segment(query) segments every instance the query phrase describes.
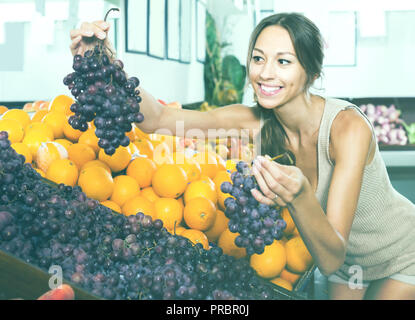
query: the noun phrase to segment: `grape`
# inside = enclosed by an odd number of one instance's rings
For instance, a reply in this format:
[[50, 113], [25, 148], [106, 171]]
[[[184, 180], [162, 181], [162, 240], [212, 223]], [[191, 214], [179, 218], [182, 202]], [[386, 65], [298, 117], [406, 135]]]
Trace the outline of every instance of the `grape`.
[[[71, 107], [71, 111], [75, 113], [68, 119], [68, 123], [75, 129], [85, 132], [88, 128], [88, 122], [95, 120], [96, 134], [99, 140], [99, 146], [109, 155], [114, 154], [119, 146], [127, 147], [130, 143], [130, 139], [124, 134], [132, 130], [132, 123], [141, 123], [144, 119], [139, 106], [141, 98], [137, 89], [139, 82], [138, 78], [134, 77], [127, 78], [122, 61], [118, 60], [111, 61], [109, 57], [110, 51], [100, 43], [93, 50], [89, 50], [83, 55], [75, 55], [73, 59], [73, 72], [65, 76], [63, 82], [70, 90], [76, 101]], [[120, 137], [115, 136], [114, 132], [120, 133]]]
[[275, 239], [280, 240], [283, 234], [283, 231], [286, 227], [286, 222], [281, 218], [279, 209], [274, 208], [256, 201], [251, 194], [251, 189], [259, 189], [254, 176], [249, 173], [249, 165], [243, 161], [239, 161], [236, 166], [237, 171], [234, 171], [231, 175], [232, 183], [228, 182], [223, 182], [220, 187], [222, 192], [227, 193], [233, 196], [226, 199], [224, 203], [225, 207], [225, 215], [230, 219], [228, 226], [230, 231], [236, 233], [240, 233], [240, 236], [236, 237], [234, 241], [238, 247], [246, 248], [248, 255], [263, 253], [266, 245], [270, 245]]

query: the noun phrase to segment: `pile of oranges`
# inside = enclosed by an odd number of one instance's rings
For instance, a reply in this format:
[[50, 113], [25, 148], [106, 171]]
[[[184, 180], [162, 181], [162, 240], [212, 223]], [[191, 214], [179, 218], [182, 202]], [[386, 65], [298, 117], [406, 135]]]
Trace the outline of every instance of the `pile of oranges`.
[[[54, 182], [74, 186], [78, 185], [88, 197], [98, 200], [104, 205], [119, 213], [127, 216], [141, 212], [155, 219], [160, 219], [169, 232], [188, 238], [194, 243], [201, 243], [205, 249], [209, 249], [209, 242], [215, 243], [222, 248], [224, 253], [239, 258], [246, 257], [246, 250], [235, 246], [234, 240], [238, 234], [230, 232], [228, 225], [229, 220], [224, 213], [224, 200], [231, 195], [222, 193], [219, 186], [226, 181], [231, 182], [230, 173], [236, 170], [236, 160], [225, 160], [213, 150], [206, 147], [198, 152], [189, 152], [177, 137], [152, 133], [148, 135], [135, 126], [128, 134], [131, 142], [128, 147], [119, 147], [113, 155], [109, 156], [99, 147], [93, 122], [86, 132], [72, 129], [67, 120], [72, 113], [70, 107], [74, 101], [66, 95], [59, 95], [49, 102], [42, 102], [43, 108], [35, 111], [31, 118], [25, 110], [1, 108], [0, 131], [7, 131], [13, 147], [17, 153], [22, 154], [41, 176]], [[291, 290], [301, 276], [312, 265], [312, 259], [294, 224], [287, 209], [283, 208], [283, 217], [287, 224], [284, 238], [266, 247], [264, 254], [251, 256], [250, 263], [259, 275], [282, 287]]]

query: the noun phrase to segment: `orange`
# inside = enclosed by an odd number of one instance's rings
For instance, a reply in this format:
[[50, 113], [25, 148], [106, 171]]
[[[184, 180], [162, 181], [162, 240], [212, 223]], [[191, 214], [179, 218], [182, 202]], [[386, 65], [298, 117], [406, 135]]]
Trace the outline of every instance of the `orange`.
[[53, 141], [60, 144], [67, 150], [68, 150], [69, 146], [70, 146], [74, 143], [66, 139], [57, 139]]
[[153, 176], [157, 168], [154, 162], [150, 159], [141, 157], [137, 157], [129, 163], [126, 171], [127, 175], [135, 179], [139, 184], [141, 188], [143, 188], [151, 186]]
[[238, 160], [236, 159], [230, 159], [226, 160], [226, 170], [229, 170], [232, 174], [232, 172], [237, 171], [236, 167]]
[[189, 230], [182, 226], [176, 226], [176, 227], [169, 230], [168, 230], [171, 234], [178, 235], [182, 235], [184, 231]]
[[206, 181], [211, 186], [212, 190], [216, 191], [216, 187], [215, 184], [211, 178], [206, 175], [202, 174], [198, 180]]
[[74, 143], [68, 147], [68, 158], [74, 162], [80, 170], [81, 167], [88, 162], [96, 159], [96, 155], [94, 151], [89, 145], [81, 143]]
[[287, 257], [285, 249], [283, 245], [279, 241], [276, 240], [270, 245], [265, 246], [263, 254], [253, 254], [250, 258], [250, 263], [251, 267], [255, 270], [260, 277], [265, 278], [274, 278], [278, 276], [282, 271], [285, 267], [287, 262]]
[[100, 160], [92, 160], [87, 162], [81, 167], [81, 171], [87, 168], [92, 166], [96, 166], [104, 168], [108, 173], [112, 174], [111, 169], [108, 167], [109, 166]]
[[57, 159], [50, 164], [46, 173], [46, 178], [58, 184], [63, 183], [72, 187], [76, 185], [78, 178], [78, 174], [79, 174], [78, 170], [76, 166], [73, 162], [68, 159]]
[[180, 166], [186, 173], [188, 178], [188, 182], [192, 182], [197, 180], [200, 178], [201, 174], [201, 169], [199, 164], [194, 160], [185, 156], [184, 152], [174, 152], [172, 155], [173, 160], [175, 164]]
[[151, 159], [153, 158], [153, 154], [154, 148], [152, 144], [148, 139], [143, 138], [139, 138], [135, 140], [132, 140], [133, 142], [137, 148], [140, 155], [145, 156], [146, 156]]
[[31, 121], [32, 123], [37, 122], [41, 122], [43, 118], [48, 112], [47, 110], [38, 110], [40, 111], [36, 111], [36, 112], [31, 119]]
[[182, 236], [188, 239], [194, 244], [201, 243], [204, 249], [207, 250], [209, 249], [209, 242], [207, 237], [202, 231], [193, 229], [187, 229], [182, 232], [181, 235]]
[[218, 163], [218, 171], [226, 170], [226, 163], [224, 159], [218, 154], [216, 154], [216, 159]]
[[35, 161], [38, 168], [45, 172], [46, 172], [51, 163], [57, 159], [68, 159], [68, 154], [65, 148], [59, 144], [55, 142], [43, 142], [37, 150], [36, 159]]
[[27, 134], [33, 131], [38, 131], [43, 133], [48, 136], [51, 140], [54, 140], [54, 133], [52, 127], [48, 124], [40, 122], [33, 122], [33, 121], [28, 125], [26, 126], [25, 130], [25, 134]]
[[283, 207], [281, 211], [281, 215], [282, 219], [287, 223], [286, 227], [283, 232], [285, 236], [286, 235], [291, 235], [295, 228], [295, 224], [293, 220], [287, 207]]
[[5, 112], [9, 110], [6, 106], [2, 105], [0, 105], [0, 115], [4, 114]]
[[41, 176], [41, 177], [46, 178], [46, 174], [40, 169], [38, 168], [34, 168], [34, 170], [38, 172]]
[[30, 150], [29, 147], [24, 144], [20, 142], [16, 142], [18, 143], [12, 143], [11, 146], [17, 153], [22, 155], [24, 156], [26, 160], [24, 161], [27, 163], [32, 163], [32, 158], [33, 158]]
[[296, 274], [291, 272], [286, 269], [284, 269], [279, 276], [279, 277], [288, 281], [293, 285], [295, 285], [301, 276], [300, 274]]
[[138, 212], [142, 212], [143, 214], [148, 215], [152, 217], [152, 219], [155, 219], [155, 212], [154, 205], [152, 202], [140, 195], [140, 196], [135, 197], [126, 201], [122, 207], [122, 213], [127, 216], [137, 214]]
[[22, 141], [25, 133], [24, 129], [21, 123], [20, 124], [17, 120], [11, 119], [4, 119], [0, 120], [0, 132], [5, 130], [8, 134], [8, 139], [9, 139], [11, 143], [15, 143], [20, 142]]
[[210, 152], [204, 151], [202, 152], [196, 153], [193, 157], [198, 164], [199, 162], [200, 168], [201, 166], [202, 175], [204, 174], [208, 176], [209, 178], [213, 179], [218, 171], [219, 171], [218, 163], [216, 157], [216, 155]]
[[313, 259], [306, 246], [300, 236], [295, 236], [286, 242], [285, 246], [287, 258], [287, 269], [295, 273], [302, 273], [308, 270], [308, 268], [313, 264]]
[[104, 150], [105, 149], [100, 149], [98, 158], [102, 161], [107, 164], [114, 173], [119, 172], [123, 170], [127, 167], [130, 162], [132, 158], [132, 156], [128, 148], [127, 147], [119, 146], [116, 150], [114, 154], [110, 155], [107, 155]]
[[137, 149], [136, 145], [131, 142], [130, 143], [127, 147], [132, 156], [132, 159], [134, 159], [139, 156], [140, 156], [138, 151], [138, 147]]
[[64, 124], [67, 120], [65, 114], [57, 111], [51, 111], [43, 117], [42, 122], [45, 123], [49, 124], [52, 129], [54, 133], [54, 136], [56, 139], [65, 137], [64, 136]]
[[271, 280], [269, 281], [272, 283], [288, 290], [288, 291], [292, 291], [293, 290], [293, 286], [292, 283], [287, 280], [280, 277], [278, 277]]
[[68, 116], [64, 124], [63, 125], [63, 129], [64, 137], [73, 142], [77, 142], [79, 138], [82, 134], [83, 132], [79, 130], [73, 129], [69, 123], [68, 122], [68, 118], [69, 118]]
[[184, 203], [183, 196], [181, 196], [178, 198], [177, 199], [183, 207], [184, 209]]
[[224, 254], [232, 256], [236, 258], [237, 259], [245, 257], [247, 253], [245, 248], [241, 248], [237, 246], [236, 246], [234, 242], [236, 237], [240, 235], [239, 233], [233, 233], [228, 229], [230, 228], [226, 228], [221, 234], [218, 239], [217, 243], [220, 248], [222, 248]]
[[228, 227], [229, 219], [230, 218], [227, 218], [222, 210], [217, 209], [216, 212], [216, 217], [212, 226], [208, 229], [205, 232], [206, 235], [211, 242], [216, 242], [224, 230]]
[[229, 197], [232, 195], [224, 193], [221, 190], [221, 184], [226, 181], [232, 183], [231, 176], [230, 178], [231, 174], [228, 171], [224, 170], [218, 172], [213, 180], [213, 182], [214, 182], [218, 200], [218, 204], [220, 208], [225, 209], [224, 201]]
[[42, 142], [48, 142], [53, 140], [48, 136], [45, 133], [34, 130], [26, 134], [22, 142], [28, 146], [31, 152], [34, 159], [36, 158], [38, 148], [39, 148]]
[[198, 181], [191, 182], [187, 187], [184, 193], [184, 201], [186, 205], [191, 199], [198, 197], [202, 197], [206, 198], [210, 200], [215, 204], [217, 203], [217, 194], [215, 190], [209, 182], [205, 180], [196, 180]]
[[102, 201], [101, 204], [119, 213], [121, 213], [121, 209], [119, 205], [116, 203], [110, 200], [104, 200], [106, 201]]
[[79, 143], [82, 143], [87, 145], [91, 147], [94, 151], [96, 155], [98, 155], [100, 148], [98, 145], [98, 141], [99, 141], [98, 137], [96, 137], [95, 133], [95, 129], [88, 129], [88, 130], [82, 133], [78, 140]]
[[297, 227], [295, 227], [291, 235], [292, 236], [300, 236], [299, 231]]
[[156, 142], [152, 140], [149, 141], [153, 144], [153, 159], [155, 162], [157, 166], [168, 163], [174, 163], [170, 150], [168, 146], [165, 142]]
[[103, 168], [96, 166], [92, 166], [81, 171], [80, 171], [78, 183], [82, 190], [87, 196], [87, 197], [95, 199], [101, 202], [106, 200], [110, 197], [113, 192], [114, 188], [114, 182], [112, 176]]
[[116, 203], [121, 207], [122, 207], [124, 203], [130, 199], [140, 195], [140, 187], [137, 181], [133, 178], [126, 175], [119, 175], [113, 179], [114, 183], [114, 189], [112, 194], [110, 200]]
[[170, 198], [160, 198], [155, 200], [154, 204], [155, 212], [155, 218], [163, 221], [163, 225], [167, 230], [172, 230], [176, 224], [177, 227], [181, 222], [183, 218], [183, 208], [177, 199]]
[[152, 186], [157, 195], [161, 197], [176, 198], [183, 194], [187, 186], [187, 177], [185, 171], [180, 167], [176, 165], [172, 164], [164, 164], [156, 169], [152, 178]]
[[152, 202], [154, 202], [158, 199], [160, 198], [154, 191], [152, 187], [147, 187], [141, 190], [141, 195]]
[[212, 227], [216, 217], [216, 208], [214, 203], [210, 200], [206, 198], [199, 197], [191, 199], [187, 202], [184, 208], [184, 219], [186, 223], [190, 228], [199, 230], [204, 231]]
[[149, 134], [146, 133], [139, 128], [135, 125], [134, 124], [133, 129], [135, 134], [138, 138], [142, 138], [149, 139]]
[[58, 95], [51, 101], [48, 107], [49, 112], [50, 111], [56, 111], [66, 114], [64, 115], [69, 115], [71, 112], [70, 108], [71, 106], [75, 101], [70, 97], [66, 95]]
[[2, 116], [2, 119], [11, 119], [15, 120], [20, 123], [23, 128], [24, 128], [29, 124], [31, 120], [30, 117], [27, 112], [26, 112], [21, 109], [9, 109], [9, 110], [5, 112]]

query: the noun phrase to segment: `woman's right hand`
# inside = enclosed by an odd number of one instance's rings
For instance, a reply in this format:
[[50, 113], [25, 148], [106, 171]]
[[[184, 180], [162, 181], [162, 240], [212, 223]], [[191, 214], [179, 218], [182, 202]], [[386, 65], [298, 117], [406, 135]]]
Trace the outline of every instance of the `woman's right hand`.
[[70, 31], [70, 37], [72, 42], [70, 46], [71, 51], [73, 56], [78, 54], [83, 56], [86, 51], [94, 48], [97, 40], [104, 40], [104, 45], [111, 49], [114, 52], [110, 43], [107, 36], [110, 26], [107, 22], [103, 21], [96, 21], [91, 23], [87, 22], [82, 22], [80, 29], [74, 29]]

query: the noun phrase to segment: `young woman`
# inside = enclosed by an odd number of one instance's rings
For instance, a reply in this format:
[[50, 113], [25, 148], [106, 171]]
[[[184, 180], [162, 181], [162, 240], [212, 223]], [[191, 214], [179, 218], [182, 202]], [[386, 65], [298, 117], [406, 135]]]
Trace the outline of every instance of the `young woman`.
[[[254, 90], [257, 104], [253, 107], [236, 104], [204, 113], [163, 107], [148, 93], [140, 87], [142, 99], [141, 109], [146, 120], [138, 126], [146, 132], [153, 132], [160, 128], [165, 128], [176, 134], [176, 121], [184, 121], [185, 131], [196, 127], [207, 134], [209, 129], [241, 130], [260, 131], [254, 138], [260, 141], [260, 155], [254, 160], [253, 171], [262, 192], [253, 191], [252, 195], [260, 202], [271, 205], [288, 206], [297, 227], [318, 268], [329, 280], [329, 298], [334, 299], [415, 299], [415, 206], [392, 187], [375, 138], [373, 127], [359, 108], [346, 101], [311, 94], [309, 90], [314, 81], [321, 76], [323, 57], [323, 48], [321, 35], [317, 27], [305, 16], [295, 13], [287, 14], [283, 13], [270, 16], [261, 21], [251, 35], [247, 60], [248, 79]], [[71, 31], [71, 49], [73, 54], [83, 54], [88, 48], [89, 38], [106, 39], [107, 25], [101, 21], [91, 23], [83, 23], [80, 29]], [[286, 151], [292, 152], [296, 160], [295, 166], [285, 166], [269, 160], [269, 156], [275, 156]]]

